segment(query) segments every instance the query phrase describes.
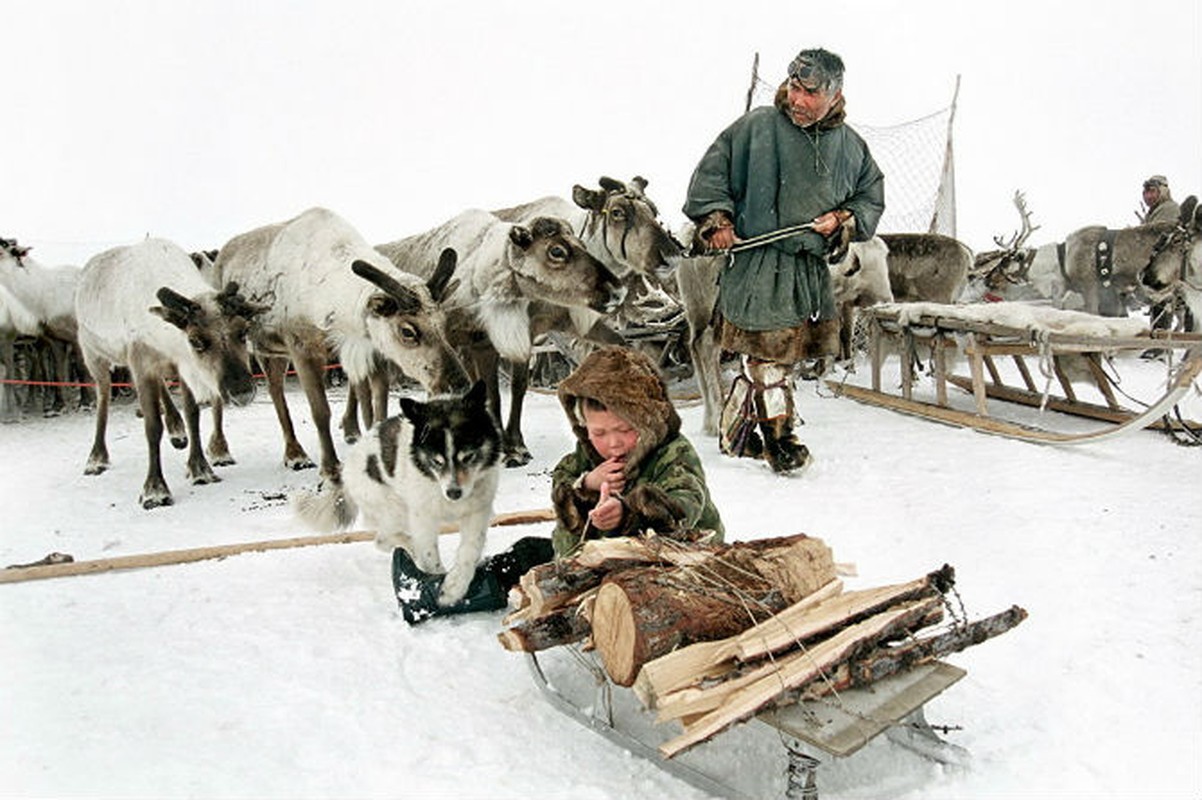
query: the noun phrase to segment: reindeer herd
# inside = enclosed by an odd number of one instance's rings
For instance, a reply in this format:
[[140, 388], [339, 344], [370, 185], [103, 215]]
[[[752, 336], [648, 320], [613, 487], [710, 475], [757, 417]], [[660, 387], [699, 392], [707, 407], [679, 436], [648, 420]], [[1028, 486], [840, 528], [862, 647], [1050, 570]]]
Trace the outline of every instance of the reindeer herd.
[[[217, 251], [188, 254], [172, 243], [155, 238], [95, 255], [82, 267], [44, 267], [14, 239], [0, 239], [0, 349], [4, 370], [0, 414], [13, 415], [16, 340], [44, 342], [44, 375], [58, 386], [69, 382], [74, 352], [96, 382], [96, 428], [84, 472], [97, 475], [110, 465], [105, 439], [114, 368], [128, 370], [144, 423], [149, 463], [139, 502], [147, 509], [173, 502], [161, 468], [160, 445], [164, 429], [174, 447], [187, 450], [187, 478], [195, 484], [218, 480], [211, 466], [234, 463], [223, 430], [223, 406], [249, 403], [255, 393], [251, 357], [262, 367], [282, 432], [285, 464], [294, 470], [315, 466], [296, 438], [283, 383], [289, 365], [296, 371], [319, 440], [321, 480], [339, 480], [340, 466], [326, 391], [328, 365], [338, 363], [350, 382], [341, 433], [347, 442], [386, 417], [390, 387], [399, 375], [432, 394], [465, 392], [475, 380], [487, 384], [490, 411], [500, 420], [502, 363], [510, 376], [509, 414], [504, 429], [504, 462], [513, 467], [531, 460], [521, 433], [521, 409], [535, 347], [550, 336], [585, 346], [626, 342], [619, 321], [646, 317], [646, 308], [673, 304], [705, 408], [704, 431], [714, 435], [723, 388], [711, 322], [724, 255], [693, 252], [687, 228], [675, 236], [663, 225], [641, 177], [625, 182], [602, 177], [598, 190], [575, 186], [570, 200], [552, 196], [506, 209], [466, 211], [432, 230], [372, 247], [347, 220], [322, 207], [236, 235]], [[882, 234], [850, 245], [829, 268], [844, 328], [841, 358], [854, 357], [850, 333], [856, 308], [884, 302], [1032, 301], [1119, 317], [1151, 301], [1189, 310], [1178, 323], [1193, 329], [1201, 303], [1202, 217], [1192, 196], [1183, 203], [1179, 222], [1114, 230], [1094, 225], [1071, 233], [1062, 243], [1033, 248], [1025, 245], [1035, 227], [1021, 193], [1015, 193], [1022, 228], [995, 250], [976, 254], [954, 238], [932, 234]], [[213, 418], [207, 452], [201, 447], [200, 408], [207, 403]], [[178, 382], [182, 417], [168, 387]], [[47, 413], [63, 405], [60, 397], [46, 406]]]

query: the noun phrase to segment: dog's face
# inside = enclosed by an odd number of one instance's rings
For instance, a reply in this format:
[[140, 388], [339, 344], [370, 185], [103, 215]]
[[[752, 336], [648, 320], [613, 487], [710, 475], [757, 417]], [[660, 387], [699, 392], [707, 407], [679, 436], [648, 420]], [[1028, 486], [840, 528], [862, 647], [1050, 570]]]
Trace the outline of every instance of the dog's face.
[[401, 398], [401, 411], [414, 428], [410, 453], [411, 460], [421, 473], [439, 485], [444, 496], [449, 500], [456, 501], [470, 496], [477, 479], [497, 464], [501, 446], [501, 431], [487, 408], [485, 384], [478, 380], [465, 396], [439, 397], [424, 403], [410, 398]]

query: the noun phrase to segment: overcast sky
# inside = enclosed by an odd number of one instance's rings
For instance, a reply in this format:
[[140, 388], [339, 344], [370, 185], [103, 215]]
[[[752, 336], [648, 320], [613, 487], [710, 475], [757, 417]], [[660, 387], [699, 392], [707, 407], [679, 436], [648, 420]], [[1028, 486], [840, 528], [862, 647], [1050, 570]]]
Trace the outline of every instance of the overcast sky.
[[548, 194], [569, 195], [572, 184], [644, 175], [665, 219], [676, 227], [690, 171], [716, 134], [742, 112], [754, 53], [760, 52], [761, 73], [775, 82], [799, 48], [822, 45], [845, 58], [849, 122], [879, 127], [921, 117], [948, 106], [961, 76], [954, 137], [960, 239], [979, 250], [1019, 224], [1009, 198], [1021, 188], [1038, 225], [1031, 244], [1056, 241], [1083, 224], [1133, 225], [1143, 178], [1166, 173], [1178, 200], [1202, 190], [1202, 17], [1197, 0], [1073, 2], [738, 2], [653, 3], [649, 0], [484, 2], [365, 2], [39, 0], [5, 4], [5, 37], [0, 234], [32, 245], [42, 263], [81, 263], [100, 250], [151, 235], [169, 237], [188, 249], [216, 248], [238, 233], [321, 204], [344, 216], [375, 244], [430, 228], [466, 208], [506, 206]]

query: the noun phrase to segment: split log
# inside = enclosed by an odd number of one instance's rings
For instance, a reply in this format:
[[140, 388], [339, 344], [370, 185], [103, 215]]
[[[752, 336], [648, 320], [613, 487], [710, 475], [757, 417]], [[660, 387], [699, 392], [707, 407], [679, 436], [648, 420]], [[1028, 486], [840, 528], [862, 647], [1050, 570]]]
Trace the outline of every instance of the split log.
[[967, 648], [1002, 634], [1020, 624], [1029, 615], [1026, 610], [1016, 605], [1005, 611], [937, 635], [921, 637], [874, 649], [864, 656], [841, 665], [821, 681], [813, 683], [800, 692], [793, 692], [792, 697], [781, 695], [781, 704], [824, 696], [831, 693], [866, 685], [909, 668]]
[[916, 581], [839, 594], [842, 583], [836, 580], [763, 622], [727, 639], [695, 643], [648, 662], [639, 673], [634, 689], [647, 708], [655, 707], [657, 697], [695, 683], [700, 676], [711, 675], [726, 661], [746, 662], [799, 645], [823, 634], [832, 632], [879, 612], [901, 601], [933, 596], [950, 588], [954, 574], [951, 567], [946, 566]]
[[503, 647], [512, 652], [535, 652], [555, 646], [577, 642], [589, 636], [591, 628], [588, 618], [588, 608], [591, 603], [591, 597], [586, 597], [576, 606], [560, 608], [531, 619], [525, 620], [500, 632], [497, 637]]
[[684, 733], [662, 745], [659, 752], [666, 757], [671, 757], [686, 749], [751, 716], [784, 693], [819, 679], [836, 665], [849, 660], [862, 649], [909, 630], [939, 607], [942, 601], [940, 596], [904, 603], [853, 625], [807, 650], [800, 650], [777, 659], [768, 665], [773, 668], [758, 679], [728, 696], [721, 705], [686, 727]]
[[607, 575], [598, 591], [592, 615], [593, 642], [611, 680], [618, 685], [631, 686], [644, 663], [689, 644], [732, 636], [793, 604], [836, 579], [831, 550], [819, 539], [799, 535], [727, 545], [694, 565], [684, 567], [631, 569]]

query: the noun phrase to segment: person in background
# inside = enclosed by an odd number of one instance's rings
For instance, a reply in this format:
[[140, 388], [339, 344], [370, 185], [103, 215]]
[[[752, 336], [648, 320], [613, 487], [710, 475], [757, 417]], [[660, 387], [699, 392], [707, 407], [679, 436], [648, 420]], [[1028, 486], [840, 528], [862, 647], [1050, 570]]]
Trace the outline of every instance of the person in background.
[[[1180, 215], [1180, 208], [1178, 203], [1172, 199], [1167, 179], [1164, 175], [1153, 175], [1144, 181], [1142, 188], [1142, 211], [1135, 211], [1141, 224], [1166, 223], [1177, 223]], [[1174, 320], [1174, 303], [1171, 299], [1151, 304], [1149, 311], [1150, 327], [1154, 330], [1166, 330], [1172, 327]], [[1160, 359], [1166, 356], [1166, 351], [1160, 348], [1150, 348], [1141, 354], [1142, 358], [1150, 360]]]
[[577, 440], [574, 450], [561, 458], [552, 471], [552, 502], [558, 521], [551, 537], [557, 557], [573, 553], [589, 538], [640, 535], [649, 528], [666, 537], [722, 542], [724, 526], [711, 498], [700, 458], [688, 439], [680, 431], [681, 421], [669, 397], [665, 382], [649, 357], [634, 349], [607, 347], [594, 351], [559, 385], [558, 396]]
[[[731, 260], [719, 277], [718, 332], [721, 349], [740, 354], [742, 367], [723, 406], [719, 446], [724, 454], [766, 459], [774, 472], [787, 473], [803, 469], [812, 460], [808, 449], [794, 434], [793, 370], [801, 361], [838, 353], [838, 322], [826, 257], [850, 240], [870, 240], [884, 209], [884, 177], [863, 139], [845, 123], [844, 66], [840, 57], [821, 48], [801, 51], [789, 65], [787, 79], [778, 87], [773, 105], [752, 109], [723, 131], [704, 154], [692, 175], [683, 212], [696, 224], [699, 240], [711, 250], [731, 251]], [[759, 245], [764, 235], [805, 224], [809, 228]]]
[[1178, 203], [1173, 200], [1166, 177], [1162, 175], [1153, 175], [1143, 182], [1142, 193], [1142, 210], [1135, 212], [1141, 224], [1148, 224], [1162, 222], [1175, 223], [1179, 220], [1180, 210]]

